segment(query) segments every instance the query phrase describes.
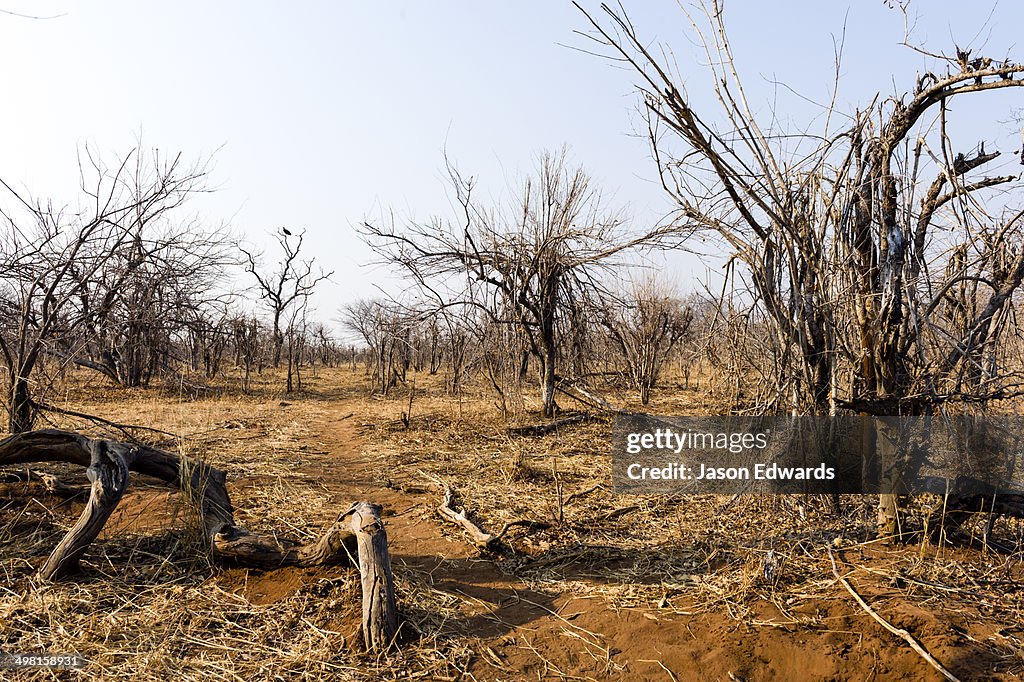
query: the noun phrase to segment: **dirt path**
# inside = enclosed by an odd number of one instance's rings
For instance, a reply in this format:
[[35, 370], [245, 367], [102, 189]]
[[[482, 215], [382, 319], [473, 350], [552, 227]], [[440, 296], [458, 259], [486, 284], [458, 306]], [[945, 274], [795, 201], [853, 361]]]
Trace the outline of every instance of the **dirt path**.
[[[539, 588], [502, 572], [495, 563], [482, 557], [455, 529], [444, 526], [434, 512], [438, 494], [425, 487], [422, 493], [397, 491], [382, 484], [384, 464], [367, 453], [357, 419], [350, 417], [360, 406], [345, 400], [323, 403], [307, 425], [309, 445], [314, 453], [305, 472], [329, 491], [332, 509], [325, 510], [325, 519], [352, 500], [365, 499], [384, 505], [395, 574], [418, 581], [427, 589], [443, 592], [460, 602], [460, 617], [446, 624], [443, 637], [464, 639], [470, 650], [467, 669], [477, 680], [561, 679], [643, 680], [892, 679], [943, 679], [913, 652], [888, 638], [837, 593], [835, 599], [801, 605], [798, 614], [781, 614], [767, 604], [757, 627], [731, 617], [725, 609], [690, 616], [673, 611], [637, 608], [615, 609], [599, 595], [580, 597], [548, 585]], [[270, 598], [296, 589], [319, 574], [287, 571], [262, 580], [281, 584], [262, 587]], [[963, 672], [963, 679], [971, 679], [972, 662], [963, 660], [963, 647], [932, 645], [932, 652]], [[908, 606], [906, 617], [919, 619], [919, 630], [945, 630], [930, 612]], [[794, 615], [815, 627], [793, 626]]]

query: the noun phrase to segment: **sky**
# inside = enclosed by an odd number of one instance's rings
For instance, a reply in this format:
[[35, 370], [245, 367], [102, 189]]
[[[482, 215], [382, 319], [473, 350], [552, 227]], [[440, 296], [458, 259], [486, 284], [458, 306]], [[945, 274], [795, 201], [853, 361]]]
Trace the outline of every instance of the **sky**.
[[[26, 195], [72, 206], [77, 200], [77, 154], [84, 144], [110, 158], [125, 154], [138, 143], [197, 160], [212, 158], [210, 183], [217, 191], [196, 200], [191, 207], [211, 227], [225, 223], [239, 238], [273, 256], [271, 233], [280, 226], [307, 231], [306, 253], [334, 275], [314, 299], [322, 319], [330, 319], [345, 302], [399, 290], [401, 285], [378, 266], [355, 230], [361, 221], [393, 210], [400, 221], [452, 214], [442, 154], [478, 180], [484, 195], [500, 201], [545, 150], [569, 145], [572, 159], [588, 169], [612, 206], [621, 208], [638, 230], [660, 220], [672, 208], [659, 186], [638, 113], [634, 74], [588, 52], [597, 46], [576, 32], [587, 29], [586, 18], [568, 1], [499, 2], [462, 0], [355, 2], [0, 0], [0, 177]], [[725, 15], [736, 59], [755, 110], [773, 108], [796, 127], [814, 120], [831, 91], [835, 44], [843, 41], [840, 109], [863, 107], [874, 94], [909, 90], [926, 58], [900, 45], [908, 28], [903, 14], [879, 1], [836, 2], [728, 0]], [[937, 51], [970, 45], [995, 57], [1024, 55], [1017, 38], [1024, 18], [1022, 3], [910, 1], [911, 40]], [[622, 0], [638, 32], [654, 45], [669, 46], [695, 103], [713, 107], [699, 51], [679, 4], [670, 0]], [[955, 113], [969, 134], [1010, 155], [1020, 149], [1020, 130], [1010, 115], [1024, 100], [1013, 92], [997, 94]], [[714, 258], [670, 254], [654, 260], [682, 288], [694, 288], [720, 267]], [[598, 2], [581, 2], [597, 14]]]

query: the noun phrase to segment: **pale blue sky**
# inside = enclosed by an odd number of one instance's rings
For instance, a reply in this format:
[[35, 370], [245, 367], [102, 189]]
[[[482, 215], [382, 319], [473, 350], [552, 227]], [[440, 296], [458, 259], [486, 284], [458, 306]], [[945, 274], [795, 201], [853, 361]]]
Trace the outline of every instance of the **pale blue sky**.
[[[338, 274], [317, 299], [325, 319], [340, 305], [358, 296], [374, 295], [373, 284], [388, 281], [382, 273], [361, 266], [373, 258], [351, 228], [383, 207], [421, 218], [448, 211], [442, 148], [491, 195], [501, 195], [542, 149], [566, 145], [638, 224], [650, 224], [670, 208], [656, 184], [646, 142], [638, 137], [632, 74], [600, 59], [563, 46], [593, 47], [572, 31], [586, 28], [585, 20], [569, 2], [240, 2], [36, 1], [0, 0], [0, 9], [61, 17], [39, 22], [0, 13], [0, 177], [30, 195], [75, 203], [77, 147], [86, 142], [104, 153], [125, 153], [141, 131], [146, 145], [199, 158], [217, 149], [214, 182], [221, 190], [194, 205], [211, 225], [227, 220], [235, 232], [263, 246], [268, 232], [281, 225], [308, 229], [310, 254]], [[768, 83], [776, 77], [811, 99], [826, 100], [831, 86], [833, 39], [846, 29], [841, 108], [849, 110], [881, 92], [909, 89], [924, 58], [899, 46], [904, 27], [902, 16], [879, 2], [766, 2], [730, 0], [725, 8], [737, 60], [754, 103], [766, 110], [770, 99], [796, 125], [812, 119], [815, 108]], [[1020, 2], [918, 2], [910, 6], [918, 16], [914, 38], [936, 50], [983, 42], [992, 56], [1024, 58], [1017, 40], [1024, 16]], [[624, 1], [641, 36], [672, 46], [695, 101], [708, 101], [687, 22], [674, 1]], [[1016, 93], [992, 95], [980, 108], [958, 112], [963, 120], [983, 125], [976, 136], [1009, 153], [1020, 149], [1020, 136], [1008, 113], [1024, 104]], [[704, 265], [693, 257], [668, 260], [681, 283], [704, 275]]]

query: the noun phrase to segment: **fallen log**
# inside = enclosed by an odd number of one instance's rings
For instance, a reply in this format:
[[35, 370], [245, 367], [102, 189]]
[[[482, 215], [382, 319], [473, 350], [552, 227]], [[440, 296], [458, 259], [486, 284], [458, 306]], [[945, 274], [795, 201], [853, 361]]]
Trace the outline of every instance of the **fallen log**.
[[75, 497], [89, 492], [90, 486], [72, 485], [66, 483], [56, 476], [50, 473], [31, 469], [27, 469], [23, 471], [8, 472], [0, 476], [0, 483], [41, 483], [48, 493], [64, 497]]
[[585, 423], [598, 420], [598, 418], [586, 413], [582, 413], [544, 424], [521, 426], [507, 429], [508, 435], [521, 436], [541, 436], [554, 432], [563, 427], [576, 424]]
[[495, 549], [500, 540], [498, 536], [487, 532], [475, 523], [469, 519], [464, 509], [456, 510], [453, 505], [454, 495], [453, 489], [446, 485], [442, 501], [438, 508], [439, 514], [444, 518], [462, 527], [475, 545], [482, 549]]
[[442, 501], [437, 510], [441, 517], [461, 527], [469, 536], [474, 545], [483, 550], [497, 551], [504, 549], [501, 540], [510, 529], [517, 527], [524, 527], [528, 530], [545, 530], [552, 526], [548, 523], [523, 519], [507, 522], [497, 534], [489, 533], [470, 519], [465, 509], [456, 509], [454, 505], [455, 494], [454, 489], [436, 477], [421, 470], [419, 473], [441, 487], [443, 491]]
[[1017, 488], [1003, 489], [981, 480], [966, 476], [947, 478], [935, 476], [920, 476], [914, 482], [913, 493], [930, 493], [943, 499], [932, 510], [926, 519], [926, 527], [933, 542], [944, 542], [954, 538], [962, 525], [971, 518], [983, 514], [987, 517], [982, 539], [985, 544], [1001, 550], [997, 543], [993, 543], [990, 537], [996, 520], [1002, 516], [1013, 518], [1024, 518], [1024, 492]]
[[1013, 518], [1024, 518], [1024, 493], [1001, 493], [993, 492], [968, 495], [950, 495], [944, 498], [942, 502], [933, 509], [927, 520], [927, 527], [930, 531], [932, 541], [941, 542], [952, 537], [966, 521], [972, 517], [984, 514], [987, 518], [983, 534], [984, 544], [992, 544], [990, 536], [996, 519], [1001, 516]]
[[571, 398], [584, 405], [613, 414], [629, 416], [635, 413], [620, 408], [610, 403], [602, 397], [587, 390], [577, 383], [567, 379], [563, 379], [556, 385], [556, 389]]
[[379, 506], [364, 502], [353, 503], [316, 541], [306, 544], [247, 531], [234, 523], [234, 512], [227, 490], [225, 472], [203, 462], [147, 446], [94, 438], [62, 430], [48, 429], [12, 435], [0, 441], [0, 466], [46, 462], [61, 462], [86, 466], [90, 496], [78, 521], [55, 548], [39, 572], [44, 579], [59, 580], [74, 572], [88, 547], [96, 538], [129, 486], [129, 471], [152, 476], [178, 489], [187, 499], [201, 510], [206, 535], [214, 560], [263, 569], [296, 566], [342, 565], [359, 566], [362, 581], [364, 642], [370, 651], [392, 647], [397, 631], [397, 612], [385, 532]]

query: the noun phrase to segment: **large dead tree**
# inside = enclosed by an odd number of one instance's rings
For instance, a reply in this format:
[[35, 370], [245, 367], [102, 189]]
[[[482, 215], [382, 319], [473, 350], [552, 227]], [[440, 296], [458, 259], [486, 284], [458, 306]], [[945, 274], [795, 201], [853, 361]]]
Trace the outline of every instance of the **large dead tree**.
[[479, 205], [473, 195], [475, 183], [448, 167], [461, 215], [454, 221], [410, 222], [402, 228], [387, 224], [364, 223], [364, 234], [373, 249], [418, 286], [445, 300], [447, 305], [476, 305], [498, 322], [515, 328], [538, 363], [543, 414], [550, 417], [558, 410], [555, 399], [559, 353], [570, 306], [598, 284], [598, 274], [612, 265], [613, 259], [627, 250], [652, 244], [665, 234], [658, 228], [631, 237], [622, 231], [622, 219], [604, 209], [600, 194], [583, 168], [571, 168], [564, 152], [544, 154], [536, 172], [524, 179], [521, 189], [506, 208]]
[[[760, 117], [749, 102], [732, 55], [721, 0], [710, 0], [686, 15], [705, 51], [709, 85], [719, 106], [699, 111], [670, 59], [642, 38], [623, 11], [603, 5], [604, 20], [588, 14], [596, 40], [636, 71], [649, 126], [651, 145], [664, 188], [677, 204], [679, 222], [685, 230], [718, 241], [729, 256], [729, 273], [765, 325], [771, 344], [772, 391], [756, 409], [824, 414], [850, 410], [873, 415], [909, 415], [981, 409], [999, 399], [1019, 395], [1024, 386], [1011, 306], [1024, 278], [1024, 213], [1014, 210], [1017, 173], [998, 168], [999, 153], [974, 137], [965, 145], [951, 137], [949, 102], [1024, 85], [1024, 65], [956, 49], [952, 56], [925, 53], [934, 65], [902, 93], [876, 98], [855, 112], [837, 112], [834, 103], [824, 106], [815, 129], [781, 130], [773, 111]], [[898, 516], [894, 499], [883, 495], [879, 508], [879, 530], [888, 535], [897, 530]], [[894, 434], [877, 433], [881, 450], [891, 449]], [[990, 190], [997, 187], [1005, 193], [995, 202]]]
[[0, 466], [46, 462], [61, 462], [84, 466], [91, 484], [89, 499], [78, 521], [55, 548], [39, 572], [44, 579], [57, 580], [72, 574], [91, 543], [95, 540], [129, 486], [131, 472], [151, 476], [180, 490], [200, 511], [212, 555], [217, 560], [254, 568], [271, 569], [286, 566], [351, 565], [356, 556], [362, 584], [364, 641], [369, 650], [384, 650], [394, 645], [398, 629], [397, 611], [385, 531], [378, 506], [364, 501], [353, 504], [314, 542], [303, 544], [276, 536], [252, 533], [234, 524], [234, 510], [226, 487], [226, 473], [205, 463], [148, 446], [88, 437], [72, 432], [49, 429], [16, 434], [0, 441]]

